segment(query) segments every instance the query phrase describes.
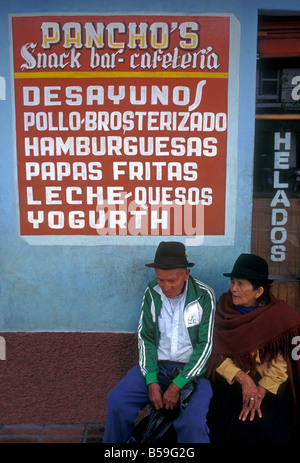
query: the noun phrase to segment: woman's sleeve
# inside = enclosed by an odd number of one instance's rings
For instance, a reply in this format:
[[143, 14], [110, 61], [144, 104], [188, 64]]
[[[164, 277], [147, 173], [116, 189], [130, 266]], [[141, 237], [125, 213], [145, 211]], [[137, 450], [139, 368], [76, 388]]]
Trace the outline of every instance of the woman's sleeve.
[[[279, 353], [276, 359], [262, 363], [260, 361], [258, 353], [256, 359], [257, 365], [257, 369], [261, 377], [261, 378], [258, 384], [260, 385], [270, 392], [276, 394], [280, 385], [286, 381], [288, 377], [287, 370], [287, 365], [282, 355]], [[220, 375], [224, 377], [229, 384], [233, 384], [235, 380], [235, 376], [240, 369], [236, 366], [231, 358], [226, 358], [216, 370]]]
[[234, 378], [238, 371], [240, 371], [240, 368], [236, 366], [231, 358], [226, 358], [219, 366], [216, 370], [221, 376], [225, 378], [225, 379], [230, 385], [234, 383]]
[[285, 382], [288, 378], [287, 368], [287, 364], [284, 359], [282, 355], [279, 353], [276, 359], [272, 359], [271, 361], [263, 363], [259, 369], [262, 377], [259, 384], [270, 392], [276, 394], [280, 385]]

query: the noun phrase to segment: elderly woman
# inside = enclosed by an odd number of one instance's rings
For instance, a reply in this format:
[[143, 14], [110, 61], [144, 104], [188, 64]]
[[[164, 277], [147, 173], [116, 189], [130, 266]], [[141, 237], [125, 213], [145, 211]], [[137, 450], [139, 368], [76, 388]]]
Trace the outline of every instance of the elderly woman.
[[208, 417], [208, 422], [211, 432], [211, 442], [219, 443], [274, 442], [292, 442], [296, 432], [295, 424], [299, 415], [296, 404], [300, 407], [299, 397], [300, 385], [300, 361], [293, 353], [295, 338], [300, 332], [300, 316], [295, 310], [284, 302], [275, 298], [269, 290], [272, 282], [269, 278], [267, 261], [252, 254], [242, 254], [235, 263], [232, 272], [223, 275], [231, 278], [230, 290], [222, 295], [218, 303], [215, 322], [213, 354], [211, 358], [210, 371], [213, 389], [213, 396]]

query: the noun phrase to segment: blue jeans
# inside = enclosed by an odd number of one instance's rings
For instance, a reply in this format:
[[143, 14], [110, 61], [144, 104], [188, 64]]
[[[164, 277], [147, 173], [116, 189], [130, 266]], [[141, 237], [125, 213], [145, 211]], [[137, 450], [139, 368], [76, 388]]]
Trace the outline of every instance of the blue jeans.
[[[108, 395], [107, 404], [107, 416], [103, 443], [125, 443], [134, 429], [134, 422], [140, 410], [144, 408], [149, 401], [148, 394], [148, 389], [145, 380], [142, 376], [138, 366], [134, 366], [127, 374], [115, 387]], [[200, 377], [198, 382], [190, 398], [189, 404], [184, 408], [180, 407], [179, 415], [174, 424], [178, 443], [209, 443], [209, 430], [206, 423], [206, 417], [209, 405], [212, 395], [212, 389], [210, 383], [206, 378]], [[159, 371], [158, 380], [162, 386], [168, 386], [170, 383], [164, 372], [179, 364], [172, 362], [161, 362], [159, 365]]]

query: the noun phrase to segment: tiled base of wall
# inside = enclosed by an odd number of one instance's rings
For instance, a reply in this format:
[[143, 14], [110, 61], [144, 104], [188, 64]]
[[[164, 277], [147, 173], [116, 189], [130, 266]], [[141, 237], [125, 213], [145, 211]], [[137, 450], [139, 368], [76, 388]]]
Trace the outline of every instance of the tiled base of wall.
[[104, 429], [104, 425], [100, 423], [92, 423], [84, 424], [5, 424], [0, 425], [0, 444], [5, 443], [102, 443]]

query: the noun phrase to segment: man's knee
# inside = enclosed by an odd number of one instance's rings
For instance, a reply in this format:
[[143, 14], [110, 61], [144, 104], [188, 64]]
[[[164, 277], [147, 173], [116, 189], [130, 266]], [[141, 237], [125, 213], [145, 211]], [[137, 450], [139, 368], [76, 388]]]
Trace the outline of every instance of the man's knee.
[[107, 404], [108, 408], [112, 408], [117, 409], [123, 401], [121, 391], [117, 384], [108, 394], [107, 397]]

